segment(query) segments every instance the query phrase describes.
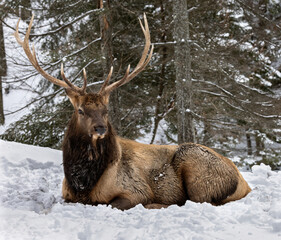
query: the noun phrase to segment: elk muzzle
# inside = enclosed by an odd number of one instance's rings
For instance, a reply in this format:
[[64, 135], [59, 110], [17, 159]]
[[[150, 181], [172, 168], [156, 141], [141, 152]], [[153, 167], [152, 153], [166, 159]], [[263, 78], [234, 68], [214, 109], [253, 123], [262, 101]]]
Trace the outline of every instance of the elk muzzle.
[[98, 134], [100, 136], [106, 135], [105, 134], [107, 130], [107, 128], [103, 126], [97, 126], [95, 127], [94, 128], [94, 129], [97, 135]]
[[94, 127], [93, 125], [91, 132], [89, 134], [93, 140], [102, 139], [104, 138], [107, 132], [107, 127], [103, 125], [95, 125]]

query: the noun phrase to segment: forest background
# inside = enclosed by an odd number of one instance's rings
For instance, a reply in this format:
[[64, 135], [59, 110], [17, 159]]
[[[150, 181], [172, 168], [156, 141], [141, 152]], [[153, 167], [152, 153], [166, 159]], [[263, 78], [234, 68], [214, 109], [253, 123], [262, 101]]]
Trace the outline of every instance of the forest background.
[[[24, 33], [33, 13], [35, 17], [29, 42], [34, 43], [40, 65], [50, 74], [60, 79], [60, 65], [63, 61], [66, 74], [76, 85], [82, 85], [82, 69], [86, 68], [90, 90], [95, 91], [105, 79], [112, 64], [114, 66], [113, 81], [120, 79], [124, 74], [128, 64], [134, 67], [138, 62], [145, 41], [138, 20], [146, 13], [155, 50], [151, 62], [142, 73], [129, 83], [121, 87], [111, 95], [110, 111], [111, 119], [120, 136], [149, 143], [164, 144], [174, 144], [186, 141], [193, 141], [213, 148], [223, 154], [234, 159], [238, 165], [250, 166], [262, 162], [268, 164], [274, 169], [280, 169], [281, 165], [281, 15], [281, 4], [279, 0], [254, 0], [187, 1], [157, 0], [145, 1], [135, 0], [129, 1], [97, 0], [93, 1], [53, 0], [4, 0], [0, 5], [0, 108], [1, 139], [60, 149], [66, 125], [73, 111], [64, 91], [41, 77], [25, 57], [23, 51], [9, 32], [14, 32], [17, 21], [21, 17], [20, 33]], [[12, 109], [4, 102], [16, 94], [28, 94], [29, 98], [20, 108]]]

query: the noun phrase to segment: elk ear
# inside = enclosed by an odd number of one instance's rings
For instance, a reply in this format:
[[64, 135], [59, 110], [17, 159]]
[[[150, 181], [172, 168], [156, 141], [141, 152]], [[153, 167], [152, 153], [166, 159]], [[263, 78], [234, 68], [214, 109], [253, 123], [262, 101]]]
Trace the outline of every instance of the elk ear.
[[68, 97], [74, 108], [77, 108], [79, 101], [79, 94], [71, 89], [70, 88], [66, 88], [65, 90]]

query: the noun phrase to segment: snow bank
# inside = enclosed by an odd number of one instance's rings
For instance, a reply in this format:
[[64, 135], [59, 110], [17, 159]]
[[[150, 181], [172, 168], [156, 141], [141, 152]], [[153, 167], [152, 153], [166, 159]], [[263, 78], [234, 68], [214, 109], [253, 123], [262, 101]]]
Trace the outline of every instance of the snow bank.
[[60, 151], [14, 143], [0, 140], [0, 239], [47, 239], [61, 239], [78, 239], [82, 240], [99, 239], [200, 239], [245, 239], [250, 240], [281, 239], [281, 172], [273, 172], [267, 165], [254, 166], [251, 172], [241, 172], [249, 183], [253, 190], [246, 198], [220, 207], [215, 207], [209, 204], [194, 203], [189, 201], [182, 207], [172, 206], [166, 209], [156, 210], [148, 210], [139, 205], [125, 212], [102, 205], [96, 207], [87, 205], [65, 203], [61, 197], [61, 183], [63, 178], [62, 155]]

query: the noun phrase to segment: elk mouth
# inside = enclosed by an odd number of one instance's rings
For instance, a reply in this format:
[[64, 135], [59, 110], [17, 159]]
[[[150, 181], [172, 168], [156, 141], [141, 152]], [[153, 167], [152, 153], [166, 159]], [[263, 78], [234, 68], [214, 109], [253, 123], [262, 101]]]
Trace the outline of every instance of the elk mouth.
[[102, 126], [96, 126], [98, 127], [94, 127], [93, 131], [89, 135], [93, 140], [102, 139], [104, 138], [107, 132], [107, 128]]
[[98, 127], [94, 127], [95, 132], [99, 135], [101, 135], [99, 136], [105, 135], [106, 131], [107, 131], [106, 127], [100, 126], [96, 126]]

